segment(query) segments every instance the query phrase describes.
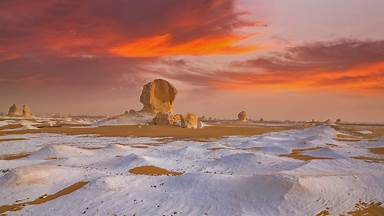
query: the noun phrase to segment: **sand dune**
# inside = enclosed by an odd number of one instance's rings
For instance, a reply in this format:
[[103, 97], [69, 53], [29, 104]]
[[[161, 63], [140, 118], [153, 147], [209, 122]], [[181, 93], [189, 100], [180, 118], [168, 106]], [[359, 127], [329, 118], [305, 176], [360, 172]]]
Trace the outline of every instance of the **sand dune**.
[[[361, 213], [382, 213], [384, 186], [383, 139], [371, 140], [364, 139], [354, 142], [337, 140], [337, 134], [346, 133], [327, 126], [319, 126], [305, 129], [276, 131], [252, 136], [231, 136], [202, 142], [191, 139], [171, 139], [123, 137], [113, 137], [110, 132], [106, 132], [108, 136], [83, 135], [71, 135], [47, 133], [19, 134], [7, 135], [2, 139], [12, 139], [19, 138], [21, 140], [0, 142], [0, 146], [8, 153], [20, 154], [28, 150], [29, 155], [11, 160], [0, 160], [0, 211], [9, 215], [17, 214], [26, 215], [134, 215], [240, 215], [357, 215]], [[132, 127], [123, 127], [118, 130], [128, 129]]]

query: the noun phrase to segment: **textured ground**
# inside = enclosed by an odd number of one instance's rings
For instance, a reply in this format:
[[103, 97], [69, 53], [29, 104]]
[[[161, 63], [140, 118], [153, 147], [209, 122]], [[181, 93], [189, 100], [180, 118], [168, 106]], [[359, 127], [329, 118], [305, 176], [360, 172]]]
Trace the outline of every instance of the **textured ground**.
[[383, 209], [380, 202], [384, 202], [384, 138], [369, 136], [369, 131], [353, 132], [328, 126], [319, 126], [305, 129], [271, 132], [256, 136], [244, 137], [233, 136], [204, 142], [156, 138], [110, 137], [91, 135], [69, 135], [50, 133], [16, 134], [0, 136], [0, 214], [16, 215], [317, 215], [358, 215], [364, 213], [371, 215], [384, 215]]

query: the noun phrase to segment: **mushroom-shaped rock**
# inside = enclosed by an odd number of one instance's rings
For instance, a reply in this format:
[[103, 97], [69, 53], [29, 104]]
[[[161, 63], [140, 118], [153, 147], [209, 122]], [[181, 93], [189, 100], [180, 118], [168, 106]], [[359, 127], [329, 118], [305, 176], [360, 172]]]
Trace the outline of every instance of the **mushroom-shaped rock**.
[[176, 88], [167, 81], [162, 79], [157, 79], [143, 86], [143, 89], [140, 97], [140, 101], [143, 105], [142, 112], [154, 113], [163, 112], [172, 112], [173, 108], [172, 106], [176, 96], [177, 92]]
[[9, 108], [8, 115], [9, 116], [20, 116], [20, 112], [18, 106], [15, 104], [14, 104]]
[[23, 105], [22, 115], [25, 117], [29, 117], [33, 114], [31, 114], [31, 110], [29, 106], [25, 104], [26, 105]]
[[183, 117], [182, 122], [182, 127], [187, 128], [200, 128], [201, 126], [201, 124], [199, 120], [198, 116], [192, 113], [188, 113]]
[[238, 120], [243, 122], [247, 122], [248, 121], [246, 112], [245, 111], [241, 111], [238, 115]]

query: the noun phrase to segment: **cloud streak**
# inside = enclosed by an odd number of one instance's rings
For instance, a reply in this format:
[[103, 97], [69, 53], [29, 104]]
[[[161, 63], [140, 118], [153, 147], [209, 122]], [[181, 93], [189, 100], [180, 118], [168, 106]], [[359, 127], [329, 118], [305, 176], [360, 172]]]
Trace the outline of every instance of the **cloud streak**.
[[319, 42], [288, 48], [285, 52], [277, 53], [273, 53], [272, 56], [266, 56], [248, 60], [233, 62], [229, 64], [228, 70], [212, 71], [197, 68], [190, 64], [184, 63], [182, 66], [184, 73], [164, 73], [167, 77], [189, 83], [193, 85], [203, 85], [211, 88], [224, 89], [257, 89], [266, 88], [283, 90], [294, 89], [306, 89], [321, 90], [326, 89], [352, 91], [369, 91], [382, 92], [384, 89], [384, 41], [337, 40], [330, 42]]

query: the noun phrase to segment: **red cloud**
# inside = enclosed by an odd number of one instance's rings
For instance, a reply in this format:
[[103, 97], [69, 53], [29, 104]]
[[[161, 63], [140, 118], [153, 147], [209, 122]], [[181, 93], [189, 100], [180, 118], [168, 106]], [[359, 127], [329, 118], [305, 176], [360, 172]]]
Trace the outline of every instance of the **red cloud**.
[[[97, 0], [86, 0], [82, 1], [72, 0], [63, 1], [55, 0], [36, 0], [32, 2], [20, 0], [2, 0], [0, 4], [0, 45], [8, 54], [24, 56], [33, 55], [47, 55], [72, 56], [94, 55], [103, 56], [116, 55], [130, 57], [147, 57], [149, 52], [154, 52], [155, 56], [179, 54], [205, 55], [222, 53], [223, 54], [242, 52], [252, 50], [252, 47], [240, 47], [234, 46], [244, 38], [233, 33], [235, 29], [260, 24], [259, 21], [251, 22], [242, 18], [243, 12], [234, 9], [235, 0], [149, 0], [143, 1], [131, 0], [119, 1]], [[135, 50], [131, 49], [145, 44], [147, 42], [152, 42], [153, 47], [145, 46], [146, 50], [140, 49], [136, 55]], [[211, 47], [203, 52], [196, 51], [213, 43], [219, 44], [215, 47]], [[154, 44], [157, 40], [159, 44]], [[191, 49], [196, 45], [196, 49]]]

